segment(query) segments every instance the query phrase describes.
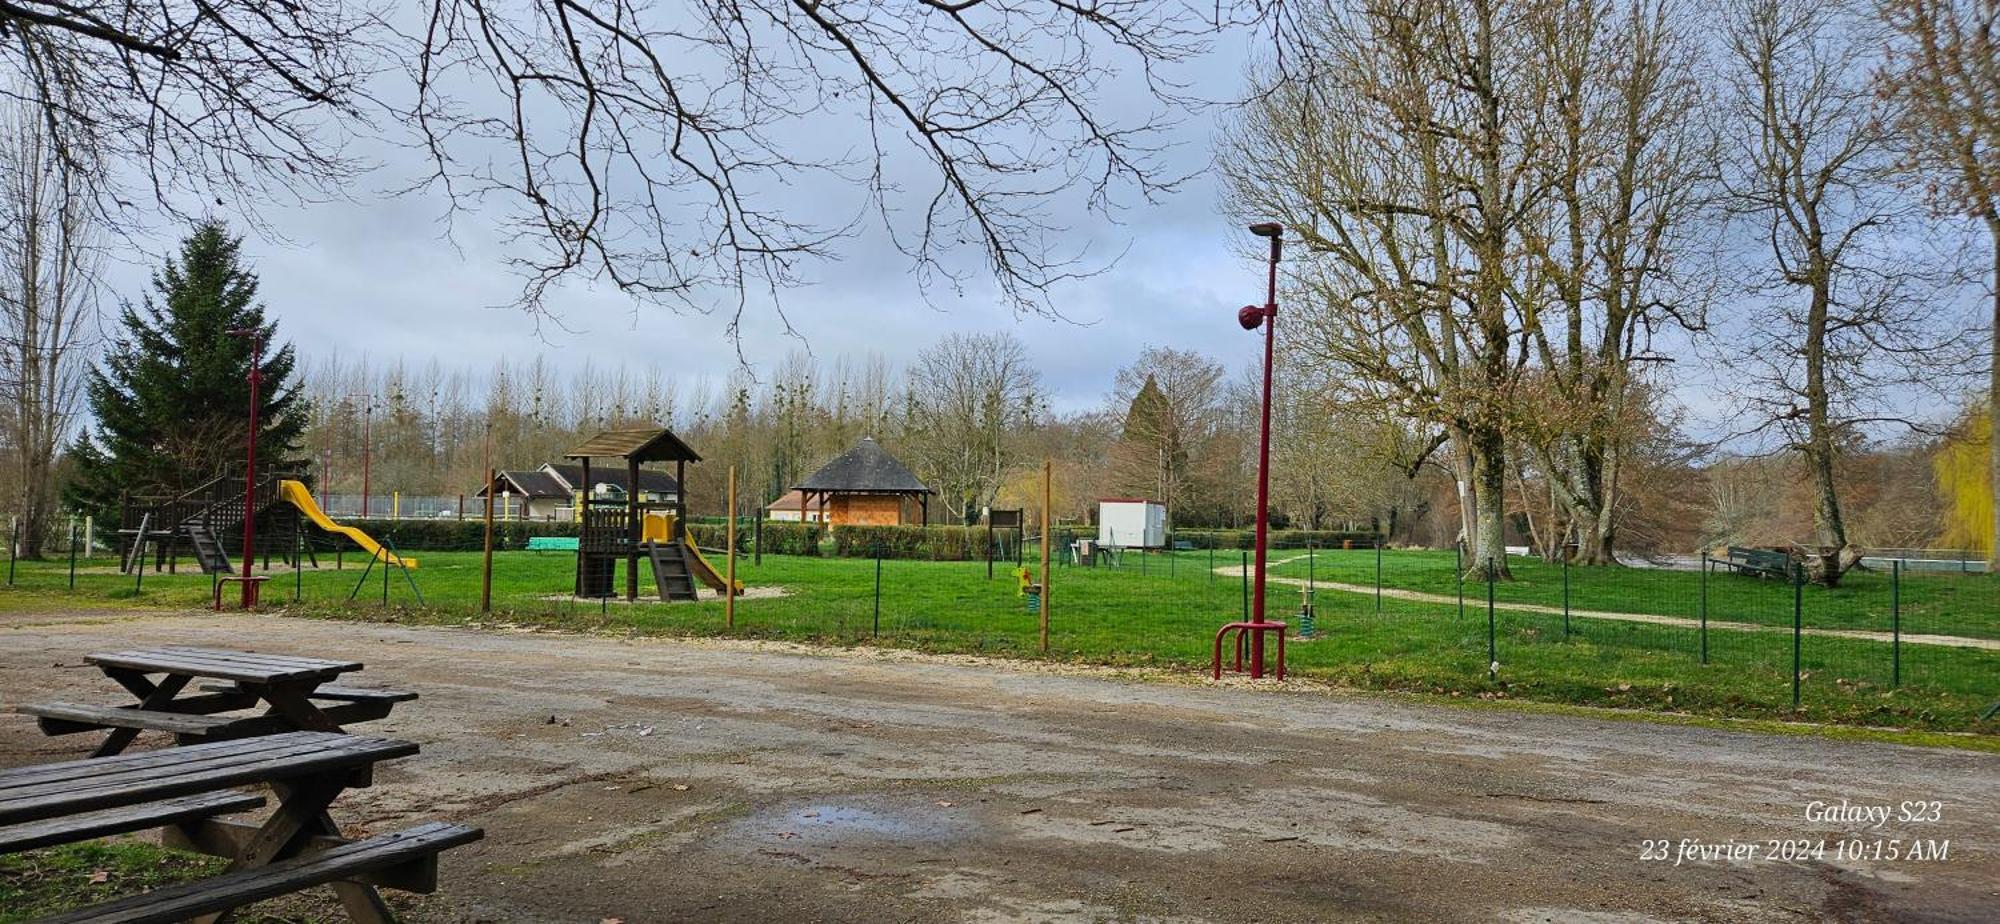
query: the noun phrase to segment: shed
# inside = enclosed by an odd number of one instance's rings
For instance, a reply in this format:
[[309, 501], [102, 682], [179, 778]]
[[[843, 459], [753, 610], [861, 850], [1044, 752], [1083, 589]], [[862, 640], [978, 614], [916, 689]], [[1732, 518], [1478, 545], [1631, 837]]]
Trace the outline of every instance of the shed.
[[833, 527], [844, 525], [901, 525], [907, 522], [906, 501], [915, 500], [920, 523], [928, 523], [928, 497], [935, 492], [922, 483], [905, 465], [888, 453], [871, 437], [863, 437], [855, 446], [843, 452], [792, 489], [798, 494], [799, 519], [808, 519], [809, 507], [817, 503], [818, 521]]

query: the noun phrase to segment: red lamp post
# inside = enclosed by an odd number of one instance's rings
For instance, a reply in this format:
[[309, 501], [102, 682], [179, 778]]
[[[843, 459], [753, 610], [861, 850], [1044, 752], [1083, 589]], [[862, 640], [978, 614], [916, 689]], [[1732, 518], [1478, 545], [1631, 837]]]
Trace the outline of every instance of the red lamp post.
[[1238, 323], [1247, 330], [1265, 329], [1252, 610], [1248, 621], [1228, 623], [1216, 634], [1211, 676], [1220, 679], [1222, 668], [1222, 650], [1225, 639], [1235, 633], [1234, 670], [1243, 671], [1247, 644], [1250, 677], [1263, 678], [1265, 659], [1265, 636], [1272, 633], [1277, 639], [1275, 677], [1282, 681], [1285, 671], [1284, 642], [1288, 626], [1265, 618], [1265, 592], [1267, 565], [1270, 440], [1275, 338], [1277, 268], [1282, 252], [1283, 226], [1273, 221], [1249, 225], [1248, 231], [1269, 241], [1266, 304], [1246, 306], [1238, 311]]
[[229, 330], [231, 336], [250, 338], [251, 344], [251, 363], [247, 378], [250, 392], [248, 424], [246, 475], [243, 510], [242, 583], [241, 605], [245, 610], [255, 608], [258, 596], [258, 584], [252, 577], [254, 554], [257, 467], [256, 462], [256, 444], [258, 435], [262, 353], [264, 346], [264, 332], [258, 327]]

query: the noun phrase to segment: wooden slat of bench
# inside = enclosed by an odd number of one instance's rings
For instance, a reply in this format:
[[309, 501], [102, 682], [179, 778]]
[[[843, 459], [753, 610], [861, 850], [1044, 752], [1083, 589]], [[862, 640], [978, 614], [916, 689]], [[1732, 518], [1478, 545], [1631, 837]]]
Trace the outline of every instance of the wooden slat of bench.
[[345, 671], [362, 670], [363, 664], [359, 662], [231, 650], [169, 645], [153, 649], [158, 651], [180, 653], [212, 659], [256, 665], [313, 670], [330, 668]]
[[17, 771], [0, 771], [0, 824], [20, 823], [244, 785], [370, 767], [376, 762], [416, 754], [419, 746], [405, 741], [320, 732], [290, 732], [282, 734], [32, 768], [17, 778]]
[[155, 711], [129, 706], [110, 706], [55, 702], [15, 706], [16, 713], [37, 717], [44, 734], [55, 736], [113, 728], [126, 728], [168, 732], [185, 735], [202, 735], [236, 720], [214, 716]]
[[218, 815], [249, 811], [265, 805], [264, 797], [234, 792], [217, 792], [176, 798], [134, 806], [0, 828], [0, 854], [15, 852], [202, 820]]
[[86, 656], [86, 661], [105, 667], [122, 668], [147, 673], [166, 673], [240, 681], [256, 684], [270, 684], [314, 679], [329, 680], [345, 671], [359, 669], [361, 665], [350, 662], [321, 662], [321, 666], [306, 666], [286, 664], [258, 663], [216, 657], [196, 652], [153, 650], [132, 650], [96, 653]]
[[[260, 824], [228, 819], [209, 818], [180, 826], [168, 827], [161, 832], [161, 843], [164, 847], [227, 858], [239, 857], [258, 834]], [[435, 855], [428, 855], [357, 876], [353, 881], [375, 887], [422, 894], [434, 892], [437, 887], [437, 864]], [[300, 846], [301, 853], [315, 853], [352, 843], [352, 839], [327, 835], [311, 835]]]
[[33, 924], [169, 924], [204, 914], [225, 910], [340, 880], [349, 880], [368, 871], [392, 866], [478, 840], [483, 834], [478, 828], [434, 821], [402, 832], [374, 837], [314, 854], [129, 897], [78, 911], [39, 920]]
[[[322, 685], [309, 694], [309, 699], [343, 702], [377, 702], [398, 703], [417, 700], [419, 696], [417, 692], [331, 685]], [[229, 683], [202, 684], [201, 690], [224, 694], [239, 693], [250, 695], [240, 685]]]

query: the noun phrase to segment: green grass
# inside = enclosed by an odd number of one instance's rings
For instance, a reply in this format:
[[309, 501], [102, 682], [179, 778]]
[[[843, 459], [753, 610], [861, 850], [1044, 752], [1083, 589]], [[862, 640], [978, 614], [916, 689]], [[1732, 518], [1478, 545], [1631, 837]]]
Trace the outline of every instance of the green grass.
[[[1379, 614], [1372, 595], [1320, 591], [1317, 639], [1292, 644], [1290, 666], [1298, 674], [1350, 686], [1454, 696], [1647, 709], [1699, 715], [1990, 733], [2000, 729], [1976, 719], [2000, 694], [2000, 651], [1903, 644], [1898, 677], [1890, 645], [1867, 639], [1804, 637], [1800, 710], [1792, 710], [1791, 589], [1780, 584], [1720, 574], [1709, 576], [1711, 619], [1783, 627], [1783, 631], [1710, 631], [1704, 664], [1700, 633], [1691, 628], [1575, 617], [1495, 609], [1492, 634], [1500, 670], [1490, 678], [1484, 586], [1470, 585], [1463, 617], [1455, 604], [1385, 599]], [[981, 562], [884, 561], [878, 616], [873, 560], [767, 556], [759, 567], [741, 558], [738, 573], [752, 588], [783, 588], [780, 598], [738, 600], [735, 628], [725, 627], [721, 602], [600, 606], [566, 598], [575, 562], [571, 554], [497, 553], [492, 615], [479, 615], [480, 557], [475, 553], [422, 553], [414, 576], [427, 604], [419, 607], [400, 573], [391, 574], [386, 607], [379, 568], [350, 603], [361, 569], [353, 567], [277, 575], [264, 589], [265, 601], [311, 616], [435, 624], [505, 623], [653, 635], [727, 635], [843, 645], [865, 642], [935, 651], [1041, 658], [1037, 616], [1029, 612], [1008, 566], [996, 566], [992, 581]], [[1214, 628], [1243, 613], [1242, 582], [1233, 574], [1214, 574], [1205, 551], [1128, 557], [1117, 568], [1059, 568], [1055, 579], [1049, 657], [1097, 664], [1206, 669]], [[53, 595], [72, 608], [204, 605], [210, 582], [201, 574], [147, 575], [141, 592], [106, 559], [85, 568], [73, 593], [67, 590], [64, 563], [22, 563], [13, 594], [0, 594], [0, 611], [45, 608]], [[1699, 596], [1699, 574], [1632, 569], [1573, 569], [1570, 594], [1574, 608], [1689, 616], [1682, 603]], [[1906, 581], [1904, 631], [1967, 635], [1994, 630], [1986, 578], [1927, 577]], [[1385, 556], [1385, 584], [1452, 597], [1457, 586], [1450, 553], [1393, 552]], [[1869, 575], [1838, 591], [1805, 588], [1808, 626], [1871, 627]], [[1275, 553], [1279, 575], [1364, 583], [1374, 578], [1373, 552], [1318, 552], [1310, 562]], [[1561, 606], [1560, 569], [1516, 560], [1516, 582], [1496, 587], [1496, 599]], [[1299, 588], [1273, 583], [1266, 611], [1290, 619], [1300, 603]], [[1233, 569], [1239, 554], [1218, 551], [1214, 566]]]
[[164, 849], [135, 841], [120, 840], [91, 842], [0, 856], [0, 924], [13, 924], [127, 895], [221, 872], [223, 860]]

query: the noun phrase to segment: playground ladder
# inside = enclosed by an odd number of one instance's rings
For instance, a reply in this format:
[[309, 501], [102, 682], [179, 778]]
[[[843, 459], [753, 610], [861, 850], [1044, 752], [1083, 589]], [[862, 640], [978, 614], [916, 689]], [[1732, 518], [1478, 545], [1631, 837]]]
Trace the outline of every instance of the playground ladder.
[[698, 599], [691, 568], [686, 559], [687, 553], [683, 544], [678, 542], [650, 543], [645, 546], [650, 558], [657, 587], [661, 601], [681, 600], [690, 601]]
[[190, 524], [185, 527], [185, 532], [194, 548], [196, 557], [204, 574], [227, 573], [232, 570], [231, 563], [220, 541], [205, 525]]

